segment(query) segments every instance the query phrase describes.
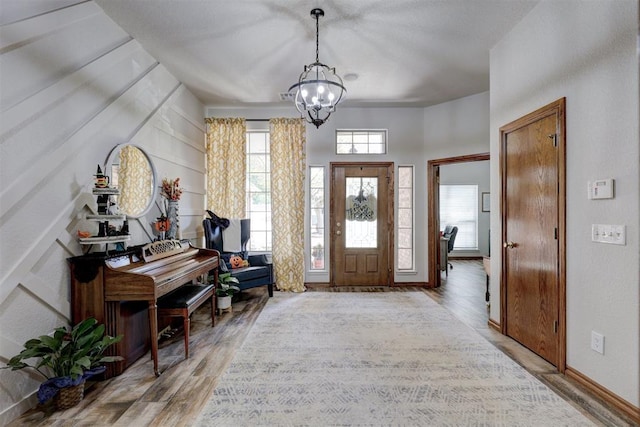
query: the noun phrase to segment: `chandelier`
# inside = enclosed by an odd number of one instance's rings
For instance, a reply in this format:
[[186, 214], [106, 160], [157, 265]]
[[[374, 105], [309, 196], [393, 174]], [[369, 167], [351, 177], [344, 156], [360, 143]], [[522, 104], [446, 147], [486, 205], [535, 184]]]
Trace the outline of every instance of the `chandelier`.
[[336, 74], [335, 69], [319, 62], [319, 17], [324, 15], [324, 11], [318, 7], [310, 11], [316, 22], [316, 57], [315, 62], [305, 66], [297, 82], [290, 87], [288, 91], [294, 98], [295, 106], [307, 122], [314, 124], [317, 128], [324, 123], [335, 110], [337, 105], [343, 98], [346, 92], [342, 79]]

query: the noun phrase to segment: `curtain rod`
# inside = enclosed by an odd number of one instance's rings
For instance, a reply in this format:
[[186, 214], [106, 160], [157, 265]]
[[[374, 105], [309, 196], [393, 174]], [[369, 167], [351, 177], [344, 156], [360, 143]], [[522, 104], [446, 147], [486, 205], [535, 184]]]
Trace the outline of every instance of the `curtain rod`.
[[245, 119], [245, 121], [250, 122], [267, 122], [271, 119]]

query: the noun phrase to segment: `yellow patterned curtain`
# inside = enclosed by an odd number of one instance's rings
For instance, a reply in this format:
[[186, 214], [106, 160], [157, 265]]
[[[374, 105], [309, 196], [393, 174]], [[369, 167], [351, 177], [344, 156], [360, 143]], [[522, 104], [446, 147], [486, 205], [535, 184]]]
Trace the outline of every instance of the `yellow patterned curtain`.
[[120, 194], [118, 200], [120, 212], [125, 212], [131, 216], [136, 216], [143, 212], [152, 196], [153, 186], [152, 179], [153, 177], [149, 162], [141, 150], [133, 146], [128, 145], [121, 148], [119, 155], [120, 164], [118, 174], [118, 186], [120, 190]]
[[207, 208], [223, 218], [244, 218], [245, 210], [246, 190], [245, 186], [246, 176], [246, 123], [244, 118], [206, 118], [207, 131], [206, 138], [206, 150]]
[[304, 190], [306, 151], [306, 133], [305, 122], [301, 119], [276, 118], [270, 120], [271, 179], [272, 214], [272, 232], [273, 244], [272, 255], [278, 289], [284, 291], [305, 292], [304, 279], [304, 214], [305, 210], [304, 201]]

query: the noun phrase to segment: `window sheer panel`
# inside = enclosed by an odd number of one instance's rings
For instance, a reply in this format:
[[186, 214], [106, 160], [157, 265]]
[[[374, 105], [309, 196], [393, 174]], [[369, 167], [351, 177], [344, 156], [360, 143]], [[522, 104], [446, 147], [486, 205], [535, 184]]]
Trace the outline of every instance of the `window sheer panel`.
[[458, 226], [458, 231], [454, 244], [454, 250], [478, 250], [478, 185], [440, 185], [440, 223], [442, 230], [446, 225]]

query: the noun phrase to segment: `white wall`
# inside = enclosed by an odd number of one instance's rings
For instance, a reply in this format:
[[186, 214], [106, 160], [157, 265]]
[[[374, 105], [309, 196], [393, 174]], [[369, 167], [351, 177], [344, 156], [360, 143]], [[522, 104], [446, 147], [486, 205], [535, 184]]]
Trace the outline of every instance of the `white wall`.
[[489, 92], [485, 92], [427, 108], [424, 111], [424, 132], [425, 142], [429, 155], [429, 159], [437, 159], [472, 154], [485, 153], [489, 151]]
[[[1, 165], [0, 242], [0, 363], [18, 353], [27, 339], [50, 332], [70, 320], [70, 283], [66, 258], [83, 253], [76, 239], [77, 229], [86, 225], [78, 217], [96, 208], [91, 189], [97, 164], [103, 164], [109, 151], [117, 144], [130, 141], [142, 146], [152, 157], [160, 177], [180, 177], [185, 190], [180, 211], [184, 238], [195, 238], [201, 234], [198, 228], [204, 213], [204, 142], [203, 105], [92, 2], [50, 1], [3, 1], [3, 25], [0, 30], [0, 99], [2, 128], [0, 132]], [[26, 370], [15, 372], [0, 370], [0, 426], [20, 415], [35, 402], [33, 394], [42, 380], [38, 375], [29, 375]], [[132, 244], [148, 243], [148, 222], [131, 222]], [[159, 211], [155, 209], [148, 215], [157, 216]]]
[[[639, 244], [639, 104], [637, 40], [638, 32], [638, 4], [637, 0], [565, 1], [542, 0], [491, 52], [491, 154], [493, 159], [499, 159], [499, 127], [562, 97], [566, 97], [567, 195], [567, 364], [634, 405], [639, 404]], [[591, 224], [626, 224], [627, 246], [599, 245], [590, 241]], [[598, 178], [615, 178], [616, 194], [613, 200], [587, 200], [587, 182]], [[499, 274], [491, 277], [491, 319], [500, 320]], [[500, 194], [499, 163], [494, 161], [491, 168], [493, 206], [499, 206]], [[491, 214], [492, 247], [500, 247], [500, 212], [495, 208]], [[605, 335], [604, 356], [589, 349], [591, 330]], [[491, 271], [501, 271], [500, 251], [493, 251]]]
[[[390, 161], [395, 163], [396, 173], [398, 165], [413, 165], [415, 174], [415, 231], [416, 271], [411, 273], [396, 273], [395, 282], [426, 282], [428, 278], [427, 247], [427, 182], [426, 167], [429, 159], [487, 152], [489, 147], [489, 120], [488, 116], [489, 94], [486, 92], [428, 108], [359, 108], [339, 107], [326, 123], [317, 129], [312, 125], [307, 125], [307, 166], [325, 166], [327, 173], [325, 182], [327, 214], [329, 205], [328, 201], [330, 162], [359, 161]], [[339, 156], [335, 154], [335, 133], [337, 129], [388, 129], [388, 151], [387, 155], [365, 156]], [[294, 105], [286, 105], [281, 108], [263, 108], [247, 109], [207, 107], [207, 117], [243, 117], [251, 119], [266, 119], [274, 117], [299, 117]], [[325, 283], [329, 281], [329, 272], [308, 272], [305, 278], [307, 282]], [[248, 127], [268, 129], [268, 123], [249, 122]], [[325, 219], [325, 229], [327, 233], [325, 247], [329, 249], [328, 238], [328, 214]], [[310, 253], [308, 238], [306, 244], [306, 254]]]

